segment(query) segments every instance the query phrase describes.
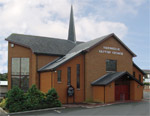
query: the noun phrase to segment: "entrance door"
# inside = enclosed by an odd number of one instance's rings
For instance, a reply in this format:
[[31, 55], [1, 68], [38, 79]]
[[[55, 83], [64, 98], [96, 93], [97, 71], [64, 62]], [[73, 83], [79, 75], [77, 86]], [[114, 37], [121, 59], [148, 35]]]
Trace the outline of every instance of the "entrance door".
[[125, 100], [129, 100], [129, 85], [115, 85], [115, 100], [117, 101], [119, 101], [122, 100], [120, 101]]

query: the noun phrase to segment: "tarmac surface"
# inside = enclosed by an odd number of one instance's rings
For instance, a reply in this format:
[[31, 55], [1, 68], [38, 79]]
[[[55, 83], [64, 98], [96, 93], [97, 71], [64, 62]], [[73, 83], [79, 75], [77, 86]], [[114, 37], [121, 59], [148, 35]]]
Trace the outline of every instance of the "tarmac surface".
[[[72, 116], [79, 115], [86, 115], [91, 116], [95, 115], [104, 116], [150, 116], [150, 92], [144, 92], [144, 99], [142, 101], [134, 102], [127, 102], [123, 103], [107, 104], [103, 105], [99, 104], [83, 105], [82, 104], [78, 105], [68, 105], [68, 107], [64, 109], [55, 110], [47, 111], [49, 110], [45, 111], [32, 112], [20, 114], [10, 114], [9, 116], [48, 116], [65, 115], [63, 116], [70, 115], [74, 115]], [[1, 112], [0, 115], [1, 116], [8, 116], [8, 114], [7, 115]]]

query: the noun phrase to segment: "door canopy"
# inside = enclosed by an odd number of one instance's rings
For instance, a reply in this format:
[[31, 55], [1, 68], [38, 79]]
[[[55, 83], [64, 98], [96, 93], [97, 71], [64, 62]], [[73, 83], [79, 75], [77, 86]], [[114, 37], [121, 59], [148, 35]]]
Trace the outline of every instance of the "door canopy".
[[143, 85], [143, 83], [142, 83], [130, 74], [127, 72], [110, 72], [112, 73], [108, 73], [99, 78], [91, 83], [92, 86], [103, 86], [107, 85], [116, 80], [123, 77], [123, 78], [126, 77], [130, 79], [130, 80], [134, 80], [141, 85]]

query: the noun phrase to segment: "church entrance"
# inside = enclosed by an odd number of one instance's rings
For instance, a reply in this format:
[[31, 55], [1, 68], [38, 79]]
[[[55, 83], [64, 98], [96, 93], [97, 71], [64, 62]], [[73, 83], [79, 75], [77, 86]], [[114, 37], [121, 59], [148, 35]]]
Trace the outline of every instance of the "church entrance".
[[130, 100], [130, 81], [128, 77], [123, 76], [123, 77], [115, 81], [115, 101], [119, 101]]

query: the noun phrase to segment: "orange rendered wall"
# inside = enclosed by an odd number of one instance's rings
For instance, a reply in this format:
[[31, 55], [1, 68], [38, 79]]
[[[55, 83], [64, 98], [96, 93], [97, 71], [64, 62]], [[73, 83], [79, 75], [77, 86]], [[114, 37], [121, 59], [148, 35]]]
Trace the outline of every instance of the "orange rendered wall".
[[95, 102], [99, 102], [104, 103], [104, 86], [92, 86], [93, 92], [93, 101]]
[[35, 55], [37, 56], [38, 64], [38, 69], [42, 67], [55, 59], [59, 57], [58, 56], [54, 56], [44, 55]]
[[47, 93], [49, 89], [50, 90], [52, 87], [51, 74], [51, 72], [42, 72], [44, 73], [40, 73], [40, 90], [45, 93]]
[[14, 58], [19, 57], [17, 58], [25, 57], [30, 59], [30, 67], [29, 82], [29, 87], [31, 87], [31, 85], [36, 84], [38, 88], [39, 84], [39, 75], [37, 71], [40, 68], [57, 58], [59, 56], [55, 56], [41, 55], [37, 55], [32, 52], [30, 48], [28, 48], [15, 44], [15, 45], [12, 49], [11, 44], [9, 41], [8, 46], [8, 89], [11, 89], [11, 70], [12, 58]]
[[105, 103], [114, 102], [115, 100], [115, 86], [113, 81], [112, 83], [111, 83], [106, 86], [92, 86], [93, 94], [93, 101], [96, 102], [100, 102]]
[[[144, 75], [138, 70], [140, 69], [137, 69], [133, 64], [133, 72], [135, 72], [135, 77], [138, 81], [139, 79], [139, 75], [141, 75], [141, 81], [143, 84], [143, 77]], [[141, 86], [139, 90], [139, 94], [141, 95], [142, 93], [142, 99], [143, 97], [143, 92], [144, 86]]]
[[139, 75], [141, 75], [141, 81], [143, 84], [143, 75], [133, 64], [133, 72], [135, 72], [135, 77], [138, 81], [139, 79]]
[[[12, 62], [12, 58], [18, 58], [25, 57], [30, 59], [30, 64], [32, 64], [32, 51], [28, 48], [21, 46], [15, 44], [15, 45], [12, 49], [11, 44], [9, 41], [8, 46], [8, 89], [11, 89], [11, 72], [12, 68], [11, 70], [12, 65], [11, 67]], [[29, 85], [33, 84], [32, 83], [32, 76], [33, 78], [32, 74], [32, 72], [31, 68], [32, 70], [32, 65], [30, 65], [30, 72], [29, 77], [30, 75]]]
[[115, 85], [113, 81], [112, 83], [106, 86], [105, 87], [105, 103], [114, 102], [115, 102]]
[[[117, 72], [126, 71], [128, 71], [131, 75], [133, 72], [132, 55], [115, 39], [112, 37], [110, 38], [99, 45], [98, 45], [90, 50], [90, 51], [85, 54], [85, 78], [85, 87], [86, 97], [86, 101], [92, 100], [92, 89], [91, 82], [95, 81], [96, 80], [107, 73], [106, 70], [106, 59], [118, 60], [117, 61]], [[123, 56], [119, 55], [99, 53], [99, 50], [103, 50], [103, 46], [106, 46], [120, 48], [120, 52], [123, 52]], [[112, 51], [111, 49], [110, 51]]]
[[39, 69], [52, 61], [57, 58], [58, 58], [58, 56], [54, 56], [44, 55], [36, 55], [36, 71], [35, 69], [36, 77], [35, 75], [36, 79], [36, 84], [39, 88], [39, 82], [40, 84], [39, 79], [40, 81], [39, 77], [40, 79], [39, 74], [37, 71]]
[[[67, 81], [67, 67], [71, 67], [71, 84], [74, 88], [75, 92], [74, 99], [75, 97], [74, 101], [75, 103], [79, 103], [84, 101], [84, 60], [83, 62], [84, 58], [83, 55], [80, 55], [73, 58], [73, 59], [67, 62], [61, 66], [56, 69], [56, 71], [54, 72], [52, 72], [52, 79], [53, 83], [52, 87], [54, 87], [58, 93], [60, 101], [63, 103], [67, 103], [67, 86], [68, 88]], [[77, 88], [77, 84], [76, 69], [76, 65], [79, 64], [80, 64], [80, 89]], [[61, 74], [61, 82], [57, 82], [57, 72], [56, 72], [57, 70], [61, 70], [62, 71]], [[69, 103], [73, 103], [73, 97], [69, 97], [68, 102]]]
[[130, 100], [141, 100], [143, 97], [143, 86], [142, 86], [135, 81], [133, 80], [131, 81], [130, 82]]

